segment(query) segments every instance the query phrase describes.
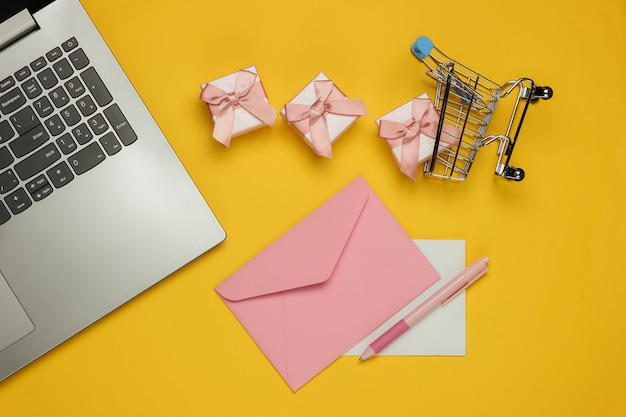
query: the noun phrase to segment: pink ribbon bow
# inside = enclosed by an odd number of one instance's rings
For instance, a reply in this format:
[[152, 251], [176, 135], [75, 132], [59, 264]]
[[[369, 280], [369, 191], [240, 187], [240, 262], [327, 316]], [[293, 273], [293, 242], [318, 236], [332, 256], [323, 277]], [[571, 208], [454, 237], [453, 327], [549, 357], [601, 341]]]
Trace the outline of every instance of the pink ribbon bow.
[[[386, 139], [392, 149], [402, 145], [400, 164], [400, 170], [405, 174], [414, 180], [416, 179], [418, 166], [420, 162], [420, 145], [421, 141], [420, 134], [424, 134], [434, 139], [436, 137], [439, 120], [439, 116], [430, 99], [426, 98], [416, 98], [412, 100], [412, 118], [403, 123], [389, 120], [381, 120], [379, 126], [379, 136]], [[458, 143], [460, 132], [454, 127], [444, 124], [440, 141], [450, 144]]]
[[276, 110], [268, 103], [264, 99], [264, 93], [260, 83], [256, 83], [257, 74], [246, 70], [239, 70], [236, 77], [234, 90], [230, 92], [226, 92], [219, 88], [210, 84], [206, 84], [203, 89], [200, 98], [208, 104], [215, 119], [215, 124], [213, 133], [213, 137], [224, 145], [228, 147], [232, 137], [235, 118], [235, 109], [239, 107], [243, 108], [265, 124], [273, 126], [276, 116]]
[[[285, 106], [285, 119], [289, 122], [299, 122], [308, 120], [308, 129], [311, 138], [312, 146], [316, 154], [330, 158], [332, 157], [332, 153], [330, 137], [326, 116], [327, 113], [349, 116], [356, 116], [368, 114], [366, 108], [362, 100], [358, 99], [347, 99], [341, 94], [338, 91], [331, 80], [315, 80], [314, 85], [316, 99], [314, 103], [309, 105], [294, 103], [287, 103]], [[331, 93], [335, 93], [336, 99], [331, 98]]]

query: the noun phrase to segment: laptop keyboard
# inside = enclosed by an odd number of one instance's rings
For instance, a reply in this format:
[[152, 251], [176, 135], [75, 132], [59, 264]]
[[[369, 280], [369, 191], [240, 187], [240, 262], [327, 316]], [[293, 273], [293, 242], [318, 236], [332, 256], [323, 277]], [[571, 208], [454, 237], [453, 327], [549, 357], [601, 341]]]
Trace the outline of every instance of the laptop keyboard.
[[137, 136], [75, 38], [72, 38], [21, 68], [16, 68], [14, 74], [0, 81], [0, 226], [50, 195], [55, 191], [67, 185], [137, 140]]

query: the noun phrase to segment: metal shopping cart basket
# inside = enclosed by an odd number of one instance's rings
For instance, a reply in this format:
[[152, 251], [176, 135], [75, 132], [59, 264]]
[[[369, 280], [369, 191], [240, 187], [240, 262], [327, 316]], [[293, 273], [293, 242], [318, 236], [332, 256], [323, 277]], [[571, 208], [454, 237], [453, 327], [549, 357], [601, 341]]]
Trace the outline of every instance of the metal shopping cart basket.
[[[508, 81], [501, 86], [495, 83], [453, 60], [437, 49], [429, 38], [421, 36], [412, 44], [411, 51], [418, 59], [428, 67], [427, 75], [437, 80], [436, 95], [434, 104], [439, 112], [440, 116], [433, 152], [436, 156], [424, 164], [425, 175], [457, 180], [464, 180], [468, 174], [477, 152], [480, 148], [495, 142], [499, 142], [497, 153], [498, 157], [495, 174], [504, 178], [520, 181], [524, 178], [524, 170], [509, 165], [529, 104], [540, 99], [550, 99], [553, 93], [551, 88], [538, 86], [529, 78]], [[484, 136], [500, 99], [509, 95], [517, 89], [518, 93], [505, 134]], [[444, 122], [459, 129], [461, 138], [451, 144], [440, 142]]]

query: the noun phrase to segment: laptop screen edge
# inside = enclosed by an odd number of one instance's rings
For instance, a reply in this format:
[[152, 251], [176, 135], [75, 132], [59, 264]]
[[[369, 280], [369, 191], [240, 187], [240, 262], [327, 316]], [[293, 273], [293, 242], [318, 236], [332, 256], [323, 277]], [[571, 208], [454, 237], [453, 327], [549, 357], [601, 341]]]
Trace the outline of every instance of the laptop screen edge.
[[2, 6], [0, 6], [0, 24], [16, 14], [25, 9], [29, 10], [31, 14], [33, 14], [45, 7], [55, 0], [4, 0]]

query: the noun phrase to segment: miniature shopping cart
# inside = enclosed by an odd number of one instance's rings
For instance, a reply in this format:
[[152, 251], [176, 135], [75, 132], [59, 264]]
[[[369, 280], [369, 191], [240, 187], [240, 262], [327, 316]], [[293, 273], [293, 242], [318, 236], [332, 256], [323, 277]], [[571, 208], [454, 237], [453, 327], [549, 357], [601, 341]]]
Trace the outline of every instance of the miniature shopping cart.
[[[428, 67], [427, 75], [437, 80], [435, 104], [440, 116], [433, 152], [434, 157], [424, 164], [424, 174], [431, 176], [459, 180], [464, 180], [468, 174], [477, 152], [480, 148], [495, 142], [499, 142], [497, 153], [498, 157], [495, 174], [504, 178], [520, 181], [524, 178], [524, 169], [512, 167], [509, 163], [521, 129], [529, 104], [540, 99], [546, 100], [552, 98], [552, 88], [536, 86], [531, 79], [525, 78], [508, 81], [501, 86], [449, 58], [441, 51], [435, 47], [433, 42], [423, 35], [412, 44], [411, 52]], [[485, 135], [500, 98], [508, 96], [517, 89], [518, 93], [506, 133], [497, 135]], [[459, 141], [440, 141], [444, 122], [457, 128], [460, 134]]]

